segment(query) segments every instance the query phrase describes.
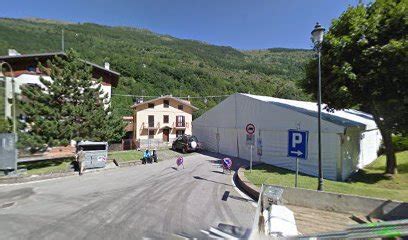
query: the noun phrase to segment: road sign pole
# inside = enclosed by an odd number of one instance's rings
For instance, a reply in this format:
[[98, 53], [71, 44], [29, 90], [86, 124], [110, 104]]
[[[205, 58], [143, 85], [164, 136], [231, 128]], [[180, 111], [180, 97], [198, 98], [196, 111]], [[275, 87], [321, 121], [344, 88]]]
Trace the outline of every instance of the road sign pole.
[[250, 160], [250, 172], [252, 172], [252, 163], [253, 159], [252, 158], [253, 146], [252, 143], [250, 147], [251, 147]]
[[298, 179], [299, 165], [299, 158], [296, 158], [296, 169], [295, 182], [295, 186], [297, 189], [298, 185]]

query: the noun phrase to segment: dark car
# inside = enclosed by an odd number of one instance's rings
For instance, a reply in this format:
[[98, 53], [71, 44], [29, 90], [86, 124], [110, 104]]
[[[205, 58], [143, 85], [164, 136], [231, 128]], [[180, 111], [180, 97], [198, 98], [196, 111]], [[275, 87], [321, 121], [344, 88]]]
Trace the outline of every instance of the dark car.
[[172, 144], [172, 150], [177, 151], [175, 150], [179, 150], [183, 152], [183, 153], [200, 150], [200, 148], [201, 148], [197, 138], [195, 136], [189, 135], [183, 135], [178, 137], [177, 137]]

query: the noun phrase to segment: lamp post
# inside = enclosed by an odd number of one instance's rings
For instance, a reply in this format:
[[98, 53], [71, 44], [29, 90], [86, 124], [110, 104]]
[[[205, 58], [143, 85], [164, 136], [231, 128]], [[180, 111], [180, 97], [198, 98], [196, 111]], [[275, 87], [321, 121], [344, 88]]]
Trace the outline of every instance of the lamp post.
[[[12, 108], [13, 114], [13, 132], [17, 137], [17, 131], [16, 112], [16, 108], [15, 89], [15, 83], [13, 70], [10, 64], [6, 62], [0, 62], [1, 73], [4, 77], [3, 72], [3, 65], [6, 65], [10, 70], [12, 86], [12, 104], [13, 110]], [[8, 101], [7, 91], [7, 87], [6, 89], [5, 94], [5, 101]], [[5, 86], [7, 86], [7, 79], [5, 76]], [[5, 116], [6, 118], [6, 113]]]
[[323, 40], [324, 33], [325, 29], [318, 23], [316, 23], [316, 24], [312, 32], [311, 31], [312, 38], [315, 48], [318, 53], [318, 187], [317, 191], [322, 191], [323, 189], [323, 175], [322, 168], [321, 147], [321, 47]]

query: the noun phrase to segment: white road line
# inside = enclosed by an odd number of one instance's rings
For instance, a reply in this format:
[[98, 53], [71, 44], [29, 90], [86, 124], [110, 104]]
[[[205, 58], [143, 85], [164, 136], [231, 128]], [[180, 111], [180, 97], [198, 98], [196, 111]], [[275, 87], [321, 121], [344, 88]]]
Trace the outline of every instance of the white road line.
[[256, 208], [257, 208], [257, 204], [252, 200], [254, 199], [252, 199], [240, 190], [235, 184], [234, 179], [234, 175], [232, 175], [231, 180], [233, 186], [236, 191], [244, 198], [251, 202], [251, 205]]

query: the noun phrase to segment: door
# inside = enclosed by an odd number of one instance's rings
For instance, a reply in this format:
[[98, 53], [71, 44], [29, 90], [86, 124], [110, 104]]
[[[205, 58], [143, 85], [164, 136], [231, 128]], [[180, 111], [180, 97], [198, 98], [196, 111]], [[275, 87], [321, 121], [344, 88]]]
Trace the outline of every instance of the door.
[[163, 129], [163, 141], [165, 142], [169, 142], [169, 129]]

